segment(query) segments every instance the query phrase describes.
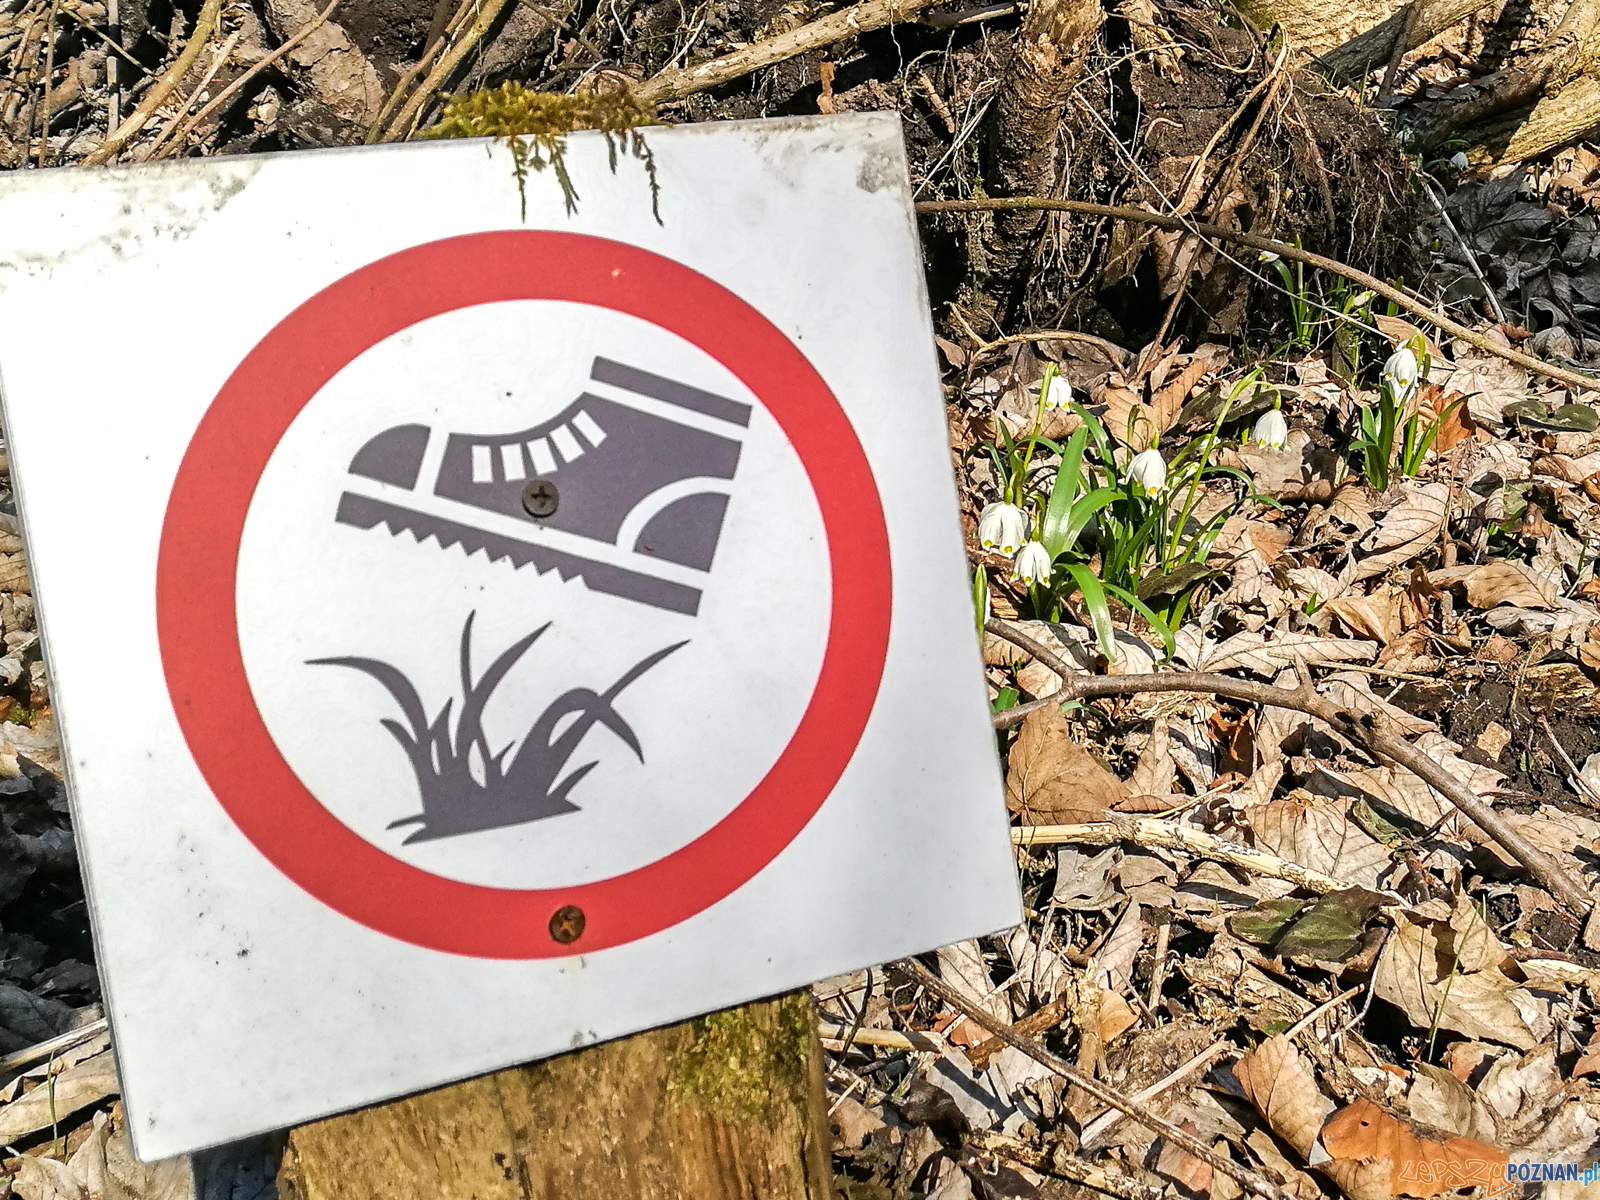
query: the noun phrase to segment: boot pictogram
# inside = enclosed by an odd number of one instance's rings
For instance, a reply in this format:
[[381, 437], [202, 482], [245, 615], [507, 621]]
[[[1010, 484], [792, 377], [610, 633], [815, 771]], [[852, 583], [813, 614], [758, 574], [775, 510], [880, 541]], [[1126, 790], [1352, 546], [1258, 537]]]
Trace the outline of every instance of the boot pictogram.
[[[556, 569], [564, 579], [580, 576], [593, 589], [690, 616], [697, 612], [702, 589], [651, 568], [658, 562], [708, 573], [714, 559], [742, 446], [736, 434], [750, 422], [750, 406], [610, 359], [595, 358], [590, 379], [636, 402], [584, 392], [553, 419], [514, 432], [490, 435], [434, 431], [420, 423], [392, 427], [369, 440], [350, 462], [351, 475], [381, 487], [353, 487], [342, 495], [335, 519], [366, 530], [379, 525], [451, 545], [543, 572]], [[417, 487], [430, 443], [438, 435], [446, 439], [430, 495]], [[531, 516], [525, 494], [531, 481], [543, 481], [541, 511], [549, 515]], [[688, 421], [673, 419], [676, 413], [697, 414]]]

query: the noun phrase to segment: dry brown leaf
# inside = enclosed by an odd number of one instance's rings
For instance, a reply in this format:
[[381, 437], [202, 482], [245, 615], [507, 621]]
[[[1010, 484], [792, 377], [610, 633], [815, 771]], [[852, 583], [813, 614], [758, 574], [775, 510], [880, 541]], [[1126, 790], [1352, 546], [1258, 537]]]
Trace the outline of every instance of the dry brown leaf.
[[1330, 638], [1313, 633], [1287, 633], [1268, 640], [1263, 633], [1241, 632], [1219, 643], [1203, 643], [1191, 653], [1179, 655], [1195, 670], [1218, 673], [1243, 668], [1271, 678], [1284, 669], [1303, 663], [1308, 667], [1349, 661], [1370, 661], [1378, 652], [1378, 645], [1372, 641]]
[[1103, 820], [1106, 809], [1114, 809], [1127, 795], [1125, 786], [1072, 738], [1071, 727], [1056, 705], [1048, 705], [1027, 715], [1010, 752], [1006, 784], [1008, 807], [1031, 824], [1063, 824]]
[[[1209, 1191], [1213, 1174], [1213, 1167], [1166, 1140], [1155, 1164], [1155, 1170], [1190, 1192], [1205, 1194]], [[1200, 1131], [1193, 1121], [1185, 1121], [1182, 1126], [1185, 1132], [1196, 1136]]]
[[1251, 830], [1255, 845], [1291, 862], [1354, 885], [1380, 890], [1380, 877], [1394, 865], [1388, 848], [1365, 833], [1349, 816], [1350, 800], [1315, 801], [1309, 794], [1299, 790], [1287, 797], [1242, 812], [1239, 817]]
[[1389, 1195], [1412, 1197], [1422, 1200], [1491, 1180], [1491, 1171], [1498, 1165], [1502, 1181], [1508, 1157], [1504, 1150], [1461, 1136], [1442, 1142], [1420, 1138], [1409, 1126], [1372, 1102], [1362, 1098], [1336, 1113], [1322, 1129], [1322, 1143], [1334, 1160], [1388, 1162], [1391, 1168]]
[[1449, 504], [1450, 486], [1441, 482], [1425, 483], [1410, 480], [1403, 482], [1401, 502], [1387, 512], [1369, 535], [1361, 539], [1359, 550], [1364, 556], [1356, 564], [1355, 581], [1383, 574], [1394, 566], [1407, 561], [1426, 548], [1436, 539], [1445, 520]]
[[1290, 431], [1286, 445], [1280, 448], [1271, 448], [1250, 444], [1221, 451], [1217, 460], [1221, 465], [1242, 470], [1250, 475], [1255, 490], [1264, 495], [1280, 497], [1305, 487], [1307, 473], [1305, 455], [1311, 439], [1307, 431], [1296, 429]]
[[1456, 1135], [1482, 1140], [1496, 1136], [1493, 1118], [1465, 1084], [1447, 1069], [1418, 1061], [1414, 1066], [1415, 1075], [1407, 1098], [1410, 1115], [1415, 1120], [1436, 1130]]
[[1496, 559], [1484, 563], [1437, 569], [1429, 572], [1429, 579], [1435, 586], [1444, 587], [1459, 583], [1465, 586], [1468, 603], [1482, 611], [1502, 604], [1531, 609], [1550, 609], [1556, 606], [1557, 594], [1554, 585], [1536, 574], [1524, 564], [1503, 559]]
[[[1438, 398], [1438, 409], [1449, 409], [1439, 424], [1434, 447], [1439, 454], [1443, 455], [1462, 442], [1473, 440], [1481, 427], [1474, 421], [1463, 397], [1453, 388]], [[1445, 392], [1436, 385], [1430, 385], [1430, 389]]]
[[1101, 1042], [1110, 1042], [1138, 1023], [1139, 1016], [1121, 995], [1106, 989], [1101, 989], [1098, 1011], [1097, 1030]]
[[1374, 639], [1386, 645], [1402, 636], [1417, 621], [1417, 612], [1406, 590], [1391, 585], [1380, 588], [1368, 596], [1355, 595], [1329, 600], [1326, 608], [1356, 637]]
[[1391, 1185], [1393, 1166], [1388, 1159], [1335, 1159], [1318, 1165], [1317, 1169], [1332, 1179], [1348, 1200], [1393, 1200], [1394, 1195]]
[[1372, 977], [1376, 995], [1399, 1008], [1416, 1027], [1425, 1031], [1436, 1025], [1473, 1038], [1529, 1049], [1538, 1041], [1511, 997], [1519, 987], [1496, 966], [1465, 971], [1457, 961], [1457, 943], [1471, 961], [1484, 962], [1490, 954], [1475, 926], [1468, 925], [1464, 936], [1447, 921], [1435, 921], [1413, 912], [1400, 916], [1379, 957]]
[[1467, 397], [1465, 405], [1474, 421], [1490, 424], [1498, 423], [1506, 405], [1525, 399], [1530, 377], [1526, 371], [1497, 356], [1468, 354], [1459, 357], [1448, 381], [1448, 388]]
[[1500, 754], [1512, 740], [1512, 734], [1497, 722], [1491, 722], [1479, 735], [1473, 744], [1492, 759], [1498, 759]]
[[118, 1079], [112, 1053], [108, 1050], [60, 1072], [54, 1079], [54, 1086], [44, 1083], [0, 1109], [0, 1141], [11, 1143], [28, 1134], [47, 1129], [70, 1114], [119, 1091]]
[[1397, 348], [1420, 336], [1434, 362], [1447, 361], [1440, 347], [1422, 330], [1414, 324], [1401, 317], [1383, 314], [1373, 316], [1374, 324]]
[[1303, 1161], [1307, 1160], [1331, 1104], [1322, 1097], [1304, 1060], [1291, 1040], [1278, 1033], [1242, 1056], [1234, 1067], [1234, 1073], [1249, 1099], [1274, 1132], [1295, 1149]]
[[22, 1200], [90, 1200], [89, 1192], [64, 1162], [58, 1160], [34, 1155], [24, 1155], [12, 1164], [15, 1174], [11, 1184], [12, 1194]]

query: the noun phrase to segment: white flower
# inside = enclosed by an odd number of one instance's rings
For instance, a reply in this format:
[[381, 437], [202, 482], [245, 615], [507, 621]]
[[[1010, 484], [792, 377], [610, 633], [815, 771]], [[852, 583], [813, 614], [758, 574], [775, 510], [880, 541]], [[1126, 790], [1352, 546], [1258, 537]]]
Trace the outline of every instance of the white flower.
[[978, 526], [979, 540], [984, 549], [993, 549], [1004, 555], [1013, 555], [1021, 548], [1027, 536], [1028, 522], [1026, 515], [1019, 507], [1005, 503], [995, 503], [987, 506], [981, 513]]
[[1468, 159], [1464, 152], [1457, 151], [1450, 159], [1449, 162], [1452, 167], [1460, 172], [1469, 169], [1470, 164]]
[[1069, 383], [1058, 374], [1053, 374], [1048, 388], [1044, 391], [1043, 406], [1046, 411], [1063, 410], [1068, 407], [1072, 399], [1072, 390]]
[[1251, 440], [1261, 446], [1276, 449], [1284, 447], [1287, 441], [1288, 431], [1286, 421], [1279, 409], [1270, 409], [1261, 415], [1254, 428]]
[[1268, 264], [1279, 261], [1281, 257], [1278, 253], [1269, 251], [1261, 251], [1259, 255], [1259, 261]]
[[1385, 363], [1382, 374], [1383, 381], [1397, 400], [1406, 401], [1418, 382], [1419, 364], [1415, 354], [1409, 346], [1402, 346]]
[[1370, 290], [1365, 290], [1355, 296], [1351, 301], [1350, 307], [1353, 309], [1363, 309], [1370, 305], [1375, 297], [1375, 293]]
[[1038, 541], [1029, 541], [1016, 555], [1013, 575], [1014, 579], [1030, 586], [1046, 582], [1050, 578], [1052, 567], [1050, 555], [1044, 546]]
[[1167, 465], [1157, 449], [1152, 448], [1141, 452], [1133, 457], [1127, 468], [1127, 478], [1148, 493], [1152, 494], [1160, 491], [1167, 481]]

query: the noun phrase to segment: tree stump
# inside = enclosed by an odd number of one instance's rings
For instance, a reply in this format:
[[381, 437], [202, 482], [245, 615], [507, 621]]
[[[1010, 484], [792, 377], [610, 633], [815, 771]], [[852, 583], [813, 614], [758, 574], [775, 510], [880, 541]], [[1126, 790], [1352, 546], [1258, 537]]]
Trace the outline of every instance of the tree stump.
[[821, 1053], [812, 1001], [803, 990], [300, 1127], [291, 1132], [278, 1179], [284, 1200], [569, 1200], [581, 1196], [611, 1200], [833, 1200]]

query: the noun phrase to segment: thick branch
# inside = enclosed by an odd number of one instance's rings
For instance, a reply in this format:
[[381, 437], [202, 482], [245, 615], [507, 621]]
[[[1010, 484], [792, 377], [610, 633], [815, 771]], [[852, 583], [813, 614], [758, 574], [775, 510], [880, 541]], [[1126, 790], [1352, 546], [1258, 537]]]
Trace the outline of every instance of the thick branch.
[[1486, 353], [1505, 359], [1530, 372], [1562, 383], [1577, 391], [1600, 392], [1600, 380], [1540, 360], [1501, 345], [1437, 312], [1419, 300], [1368, 273], [1313, 252], [1248, 233], [1140, 209], [1078, 201], [1023, 198], [921, 202], [916, 205], [918, 213], [951, 213], [1033, 208], [1115, 218], [1232, 242], [1257, 250], [1275, 253], [1286, 259], [1303, 262], [1360, 284], [1440, 329]]
[[1573, 0], [1559, 25], [1542, 47], [1500, 71], [1453, 90], [1426, 107], [1425, 144], [1436, 145], [1455, 132], [1554, 92], [1583, 69], [1592, 53], [1590, 45], [1600, 21], [1600, 0]]
[[[1403, 8], [1388, 19], [1319, 57], [1315, 63], [1334, 80], [1344, 82], [1359, 78], [1388, 60], [1409, 19], [1410, 8]], [[1433, 0], [1417, 13], [1406, 40], [1405, 51], [1415, 49], [1488, 5], [1492, 0]]]
[[[1072, 88], [1082, 69], [1083, 48], [1103, 23], [1105, 12], [1099, 0], [1033, 0], [1002, 77], [990, 121], [990, 191], [1001, 196], [1051, 195], [1057, 182], [1057, 144], [1060, 125]], [[1002, 278], [1014, 273], [1035, 245], [1044, 214], [1036, 210], [1001, 211], [996, 220], [990, 267]]]
[[1290, 690], [1205, 672], [1183, 672], [1105, 676], [1082, 675], [1046, 647], [1002, 620], [990, 619], [984, 628], [1024, 650], [1063, 679], [1062, 689], [1043, 700], [995, 715], [997, 728], [1017, 723], [1027, 712], [1042, 705], [1151, 692], [1194, 692], [1221, 696], [1253, 704], [1303, 712], [1323, 722], [1343, 738], [1372, 755], [1408, 769], [1443, 796], [1525, 868], [1562, 903], [1576, 912], [1587, 912], [1592, 904], [1588, 893], [1551, 858], [1533, 846], [1488, 803], [1428, 755], [1406, 741], [1379, 732], [1367, 719], [1344, 710], [1314, 692], [1306, 679], [1298, 689]]

